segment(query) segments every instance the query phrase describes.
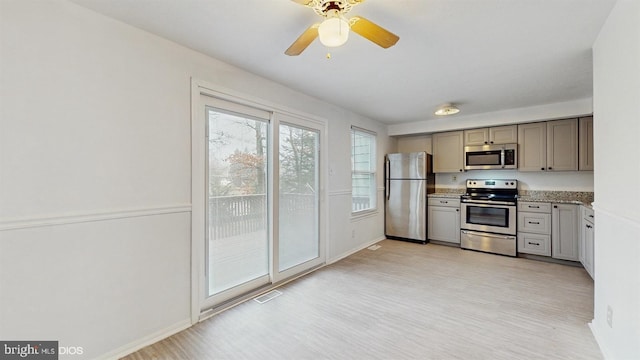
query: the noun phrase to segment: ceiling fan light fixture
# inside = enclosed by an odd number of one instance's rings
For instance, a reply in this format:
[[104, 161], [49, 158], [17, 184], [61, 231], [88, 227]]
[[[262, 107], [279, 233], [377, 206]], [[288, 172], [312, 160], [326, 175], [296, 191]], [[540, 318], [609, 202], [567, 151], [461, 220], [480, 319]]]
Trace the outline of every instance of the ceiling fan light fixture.
[[345, 20], [339, 17], [329, 17], [321, 23], [318, 29], [318, 35], [321, 43], [327, 47], [339, 47], [347, 42], [350, 29], [349, 23]]
[[437, 109], [434, 114], [440, 116], [445, 116], [452, 115], [456, 114], [460, 112], [460, 109], [455, 106], [456, 105], [450, 104], [445, 104]]

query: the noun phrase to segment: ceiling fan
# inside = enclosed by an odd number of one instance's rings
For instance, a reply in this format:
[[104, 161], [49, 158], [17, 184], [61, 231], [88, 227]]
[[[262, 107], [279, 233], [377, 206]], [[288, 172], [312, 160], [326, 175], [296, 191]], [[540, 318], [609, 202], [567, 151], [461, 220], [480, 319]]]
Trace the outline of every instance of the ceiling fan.
[[344, 16], [354, 7], [366, 0], [291, 0], [297, 3], [311, 8], [320, 16], [324, 18], [322, 22], [313, 24], [299, 36], [289, 48], [285, 51], [285, 55], [296, 56], [302, 53], [315, 39], [319, 37], [322, 44], [327, 47], [335, 47], [343, 45], [347, 41], [350, 30], [358, 34], [384, 48], [388, 48], [396, 44], [400, 37], [361, 16], [355, 16], [348, 19]]

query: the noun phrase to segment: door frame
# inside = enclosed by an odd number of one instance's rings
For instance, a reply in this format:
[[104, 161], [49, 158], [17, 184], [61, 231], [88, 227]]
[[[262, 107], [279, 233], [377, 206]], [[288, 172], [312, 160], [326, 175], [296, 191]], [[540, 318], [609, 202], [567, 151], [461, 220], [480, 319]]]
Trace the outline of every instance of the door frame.
[[[271, 138], [277, 132], [280, 118], [301, 120], [293, 123], [299, 125], [310, 124], [320, 132], [319, 177], [320, 182], [319, 195], [319, 236], [320, 256], [317, 261], [307, 262], [307, 269], [294, 273], [287, 271], [277, 273], [277, 264], [270, 263], [270, 271], [271, 287], [275, 287], [326, 263], [328, 224], [328, 203], [326, 187], [328, 183], [328, 151], [327, 120], [319, 117], [301, 112], [275, 103], [219, 86], [197, 78], [191, 78], [191, 245], [191, 321], [194, 325], [208, 316], [201, 317], [204, 299], [206, 219], [206, 176], [205, 169], [206, 153], [204, 104], [202, 97], [207, 96], [273, 113], [270, 134]], [[273, 209], [277, 209], [274, 197], [274, 187], [278, 186], [274, 169], [272, 164], [268, 170], [269, 202], [268, 216], [271, 224], [276, 224], [279, 216]], [[270, 138], [271, 146], [268, 153], [273, 163], [277, 155], [275, 148], [277, 139]], [[273, 252], [273, 226], [270, 226], [270, 247]], [[285, 119], [284, 123], [292, 123]]]

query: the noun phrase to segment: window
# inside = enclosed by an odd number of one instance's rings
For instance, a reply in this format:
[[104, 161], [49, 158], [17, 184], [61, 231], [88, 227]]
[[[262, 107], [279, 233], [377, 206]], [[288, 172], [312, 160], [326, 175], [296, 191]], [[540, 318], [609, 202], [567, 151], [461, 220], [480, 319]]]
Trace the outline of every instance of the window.
[[352, 126], [351, 133], [351, 139], [352, 187], [352, 212], [357, 212], [377, 209], [376, 208], [376, 134], [372, 132]]

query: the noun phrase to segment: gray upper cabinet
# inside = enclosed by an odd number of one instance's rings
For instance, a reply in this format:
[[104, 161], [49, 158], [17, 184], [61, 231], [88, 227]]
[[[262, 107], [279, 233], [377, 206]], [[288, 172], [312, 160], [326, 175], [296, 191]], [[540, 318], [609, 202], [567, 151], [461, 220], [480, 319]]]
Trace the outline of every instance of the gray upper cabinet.
[[578, 170], [578, 119], [569, 119], [565, 120], [547, 121], [547, 170], [552, 171], [565, 171]]
[[541, 122], [537, 123], [531, 123], [518, 125], [518, 171], [542, 171], [546, 170], [546, 142], [547, 138], [546, 131], [546, 122]]
[[579, 170], [584, 171], [594, 171], [594, 165], [593, 132], [593, 117], [584, 117], [579, 119]]
[[464, 142], [465, 146], [496, 144], [500, 144], [517, 143], [517, 125], [509, 125], [507, 126], [503, 126], [487, 128], [472, 129], [464, 131]]
[[575, 171], [580, 170], [593, 171], [594, 166], [593, 143], [593, 117], [588, 117], [519, 124], [439, 133], [433, 134], [432, 139], [434, 162], [433, 168], [435, 173], [451, 173], [464, 171], [464, 146], [470, 146], [518, 143], [518, 171]]
[[518, 171], [563, 171], [578, 170], [578, 119], [567, 119], [536, 123], [523, 124], [518, 125], [519, 163]]
[[432, 136], [433, 154], [433, 173], [445, 173], [462, 172], [464, 168], [463, 150], [464, 146], [463, 141], [464, 136], [463, 131], [452, 131], [454, 132], [437, 133]]
[[490, 143], [495, 144], [504, 144], [517, 143], [517, 135], [518, 137], [517, 125], [510, 125], [508, 126], [493, 127], [489, 128], [489, 135]]
[[480, 128], [478, 129], [474, 129], [464, 130], [464, 146], [484, 145], [489, 143], [489, 128]]

